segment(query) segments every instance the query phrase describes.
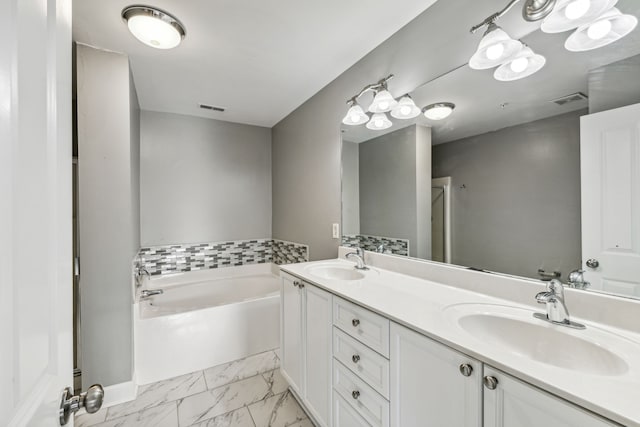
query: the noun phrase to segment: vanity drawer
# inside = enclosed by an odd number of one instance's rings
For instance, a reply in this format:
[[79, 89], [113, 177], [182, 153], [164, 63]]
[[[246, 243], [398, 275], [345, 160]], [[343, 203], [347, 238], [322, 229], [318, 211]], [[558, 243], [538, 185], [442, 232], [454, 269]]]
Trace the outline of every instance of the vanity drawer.
[[333, 331], [333, 354], [334, 358], [341, 362], [349, 369], [387, 399], [389, 398], [389, 360], [377, 353], [334, 326]]
[[373, 349], [387, 358], [389, 357], [389, 320], [370, 311], [340, 298], [334, 297], [333, 323], [348, 334], [352, 336]]
[[365, 419], [361, 417], [355, 409], [335, 391], [333, 393], [334, 411], [333, 409], [334, 419], [333, 427], [370, 427], [370, 424]]
[[[339, 394], [353, 409], [372, 426], [377, 427], [389, 427], [389, 402], [338, 361], [334, 361], [334, 379], [333, 384], [335, 393]], [[334, 398], [334, 404], [337, 399]]]

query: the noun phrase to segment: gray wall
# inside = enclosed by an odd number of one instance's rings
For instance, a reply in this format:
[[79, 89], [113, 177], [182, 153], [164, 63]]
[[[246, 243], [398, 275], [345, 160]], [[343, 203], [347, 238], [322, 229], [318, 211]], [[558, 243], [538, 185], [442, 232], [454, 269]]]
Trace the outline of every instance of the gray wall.
[[342, 234], [347, 235], [354, 235], [360, 233], [360, 216], [359, 201], [360, 197], [359, 190], [359, 144], [346, 141], [343, 141], [342, 150]]
[[563, 276], [581, 265], [579, 122], [579, 117], [587, 113], [583, 110], [438, 145], [433, 147], [433, 178], [452, 176], [452, 263], [529, 277], [538, 277], [537, 268], [562, 271]]
[[409, 255], [424, 258], [430, 258], [430, 226], [430, 208], [431, 156], [430, 133], [428, 128], [413, 125], [359, 144], [360, 220], [360, 234], [407, 239], [409, 240]]
[[[401, 95], [466, 62], [475, 50], [480, 37], [469, 35], [468, 29], [479, 19], [467, 6], [467, 0], [448, 0], [437, 2], [414, 20], [371, 52], [276, 125], [272, 130], [273, 142], [273, 234], [275, 238], [309, 244], [311, 260], [336, 257], [339, 240], [331, 238], [331, 223], [340, 222], [340, 149], [341, 141], [340, 122], [347, 110], [345, 101], [367, 84], [375, 82], [391, 73], [397, 76], [388, 84], [393, 95]], [[486, 0], [487, 10], [503, 8], [504, 2], [497, 0]], [[442, 22], [442, 13], [453, 14], [458, 18], [453, 22]], [[510, 34], [516, 39], [523, 34]]]
[[589, 112], [590, 114], [638, 103], [640, 102], [640, 63], [640, 55], [635, 56], [590, 71], [588, 79], [589, 95]]
[[174, 114], [142, 111], [141, 118], [141, 244], [147, 246], [175, 243], [191, 243], [271, 237], [271, 131], [266, 128]]
[[77, 45], [77, 77], [79, 208], [79, 230], [81, 267], [80, 290], [82, 318], [81, 333], [83, 384], [101, 383], [105, 386], [132, 381], [132, 356], [131, 263], [139, 247], [138, 156], [139, 136], [137, 125], [138, 106], [134, 87], [130, 75], [128, 58], [120, 54], [98, 50], [84, 45]]

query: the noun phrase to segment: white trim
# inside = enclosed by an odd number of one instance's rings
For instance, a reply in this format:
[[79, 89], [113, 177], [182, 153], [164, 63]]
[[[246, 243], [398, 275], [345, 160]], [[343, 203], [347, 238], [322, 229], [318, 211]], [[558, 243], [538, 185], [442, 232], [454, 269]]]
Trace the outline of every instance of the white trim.
[[135, 400], [137, 396], [138, 386], [135, 381], [135, 375], [134, 380], [105, 387], [105, 391], [104, 402], [102, 408], [106, 408], [127, 402]]
[[451, 263], [451, 221], [452, 217], [451, 202], [451, 177], [432, 178], [432, 187], [434, 186], [443, 187], [444, 191], [444, 242], [445, 249], [444, 258], [444, 263]]

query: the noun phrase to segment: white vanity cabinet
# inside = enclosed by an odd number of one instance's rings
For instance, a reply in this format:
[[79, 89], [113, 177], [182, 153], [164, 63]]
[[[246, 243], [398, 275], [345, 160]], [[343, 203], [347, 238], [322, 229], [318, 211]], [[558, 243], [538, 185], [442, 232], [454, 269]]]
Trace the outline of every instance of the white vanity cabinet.
[[484, 374], [485, 387], [484, 392], [484, 427], [610, 427], [619, 425], [602, 418], [519, 380], [485, 365]]
[[391, 427], [422, 427], [426, 425], [454, 427], [480, 427], [482, 423], [482, 366], [480, 362], [396, 323], [391, 323], [390, 336], [391, 390], [390, 400], [391, 406]]
[[329, 427], [331, 418], [332, 338], [332, 295], [295, 277], [282, 272], [281, 277], [281, 372], [293, 390], [320, 427]]

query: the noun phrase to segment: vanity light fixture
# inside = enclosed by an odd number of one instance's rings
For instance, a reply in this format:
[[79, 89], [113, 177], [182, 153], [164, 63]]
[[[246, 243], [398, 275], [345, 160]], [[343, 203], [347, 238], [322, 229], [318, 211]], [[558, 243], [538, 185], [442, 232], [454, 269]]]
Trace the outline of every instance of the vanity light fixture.
[[369, 122], [369, 117], [355, 99], [352, 99], [349, 101], [350, 107], [345, 117], [343, 118], [342, 123], [346, 125], [360, 125]]
[[371, 104], [368, 109], [369, 112], [376, 113], [384, 113], [392, 110], [399, 103], [393, 97], [387, 89], [386, 82], [381, 84], [380, 88], [376, 90], [375, 96]]
[[434, 120], [442, 120], [450, 116], [455, 108], [455, 104], [448, 102], [439, 102], [427, 106], [422, 110], [424, 115], [427, 119]]
[[148, 6], [135, 5], [124, 8], [121, 13], [122, 18], [124, 19], [131, 33], [141, 42], [151, 47], [159, 49], [170, 49], [179, 45], [186, 34], [185, 28], [180, 21], [168, 13], [156, 8]]
[[412, 98], [406, 93], [398, 102], [396, 106], [391, 110], [391, 116], [398, 119], [409, 119], [417, 117], [421, 112], [421, 111], [416, 105]]
[[522, 45], [519, 41], [512, 39], [507, 33], [494, 23], [492, 21], [488, 26], [487, 30], [482, 38], [476, 51], [469, 61], [469, 66], [473, 69], [480, 70], [492, 68], [502, 64], [507, 60], [519, 52]]
[[494, 78], [499, 81], [513, 81], [527, 77], [535, 73], [544, 67], [546, 60], [544, 56], [535, 53], [531, 48], [524, 44], [523, 45], [519, 53], [507, 62], [497, 68], [494, 73]]
[[392, 126], [392, 123], [389, 119], [385, 113], [375, 113], [366, 125], [367, 128], [373, 130], [383, 130], [388, 128]]
[[541, 30], [546, 33], [558, 33], [570, 30], [592, 22], [615, 5], [618, 0], [558, 0], [557, 4], [553, 11], [541, 24]]
[[635, 16], [627, 14], [622, 14], [615, 6], [603, 14], [592, 22], [581, 26], [572, 34], [568, 38], [565, 43], [565, 48], [570, 51], [577, 52], [586, 51], [602, 47], [612, 43], [622, 38], [631, 32], [638, 25], [638, 20]]

